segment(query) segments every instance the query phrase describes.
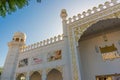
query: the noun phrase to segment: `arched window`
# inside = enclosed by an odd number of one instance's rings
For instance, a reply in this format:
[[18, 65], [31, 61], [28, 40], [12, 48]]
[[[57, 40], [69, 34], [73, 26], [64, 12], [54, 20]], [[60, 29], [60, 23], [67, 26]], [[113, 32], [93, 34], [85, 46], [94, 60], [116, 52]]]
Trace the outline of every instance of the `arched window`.
[[26, 80], [25, 75], [23, 74], [19, 74], [16, 79], [17, 80]]
[[42, 80], [42, 78], [39, 72], [35, 71], [30, 77], [30, 80]]
[[17, 43], [19, 40], [19, 38], [16, 38]]
[[22, 42], [25, 40], [21, 39], [21, 43]]
[[63, 80], [62, 75], [62, 73], [56, 69], [52, 69], [48, 74], [47, 76], [47, 80]]

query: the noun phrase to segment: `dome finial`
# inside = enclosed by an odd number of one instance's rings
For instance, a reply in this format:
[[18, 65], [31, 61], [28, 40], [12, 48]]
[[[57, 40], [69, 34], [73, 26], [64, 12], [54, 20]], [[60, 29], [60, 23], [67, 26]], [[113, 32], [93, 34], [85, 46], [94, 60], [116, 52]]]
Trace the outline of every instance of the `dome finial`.
[[60, 17], [63, 19], [61, 20], [66, 20], [67, 16], [67, 14], [66, 9], [62, 9], [61, 12]]

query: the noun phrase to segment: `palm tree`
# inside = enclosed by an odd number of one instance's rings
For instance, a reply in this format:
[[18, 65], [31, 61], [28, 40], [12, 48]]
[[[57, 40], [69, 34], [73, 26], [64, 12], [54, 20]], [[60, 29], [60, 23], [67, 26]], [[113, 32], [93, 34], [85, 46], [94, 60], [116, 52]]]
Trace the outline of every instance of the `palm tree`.
[[[15, 10], [20, 9], [24, 7], [25, 6], [27, 6], [30, 0], [0, 0], [0, 16], [5, 17], [7, 13], [8, 14], [12, 14], [10, 13], [17, 11]], [[37, 2], [41, 2], [41, 0], [37, 0]]]

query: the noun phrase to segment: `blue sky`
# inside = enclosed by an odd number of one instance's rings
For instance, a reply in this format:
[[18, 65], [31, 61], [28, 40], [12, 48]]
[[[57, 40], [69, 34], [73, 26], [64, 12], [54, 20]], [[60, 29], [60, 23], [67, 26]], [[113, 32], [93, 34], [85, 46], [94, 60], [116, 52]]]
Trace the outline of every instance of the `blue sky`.
[[0, 66], [3, 66], [4, 64], [5, 59], [8, 51], [8, 48], [7, 43], [11, 41], [14, 33], [17, 32], [17, 31], [26, 33], [27, 37], [26, 43], [27, 45], [30, 44], [35, 43], [40, 41], [54, 36], [60, 34], [62, 34], [62, 24], [60, 16], [60, 12], [63, 8], [67, 10], [68, 16], [68, 17], [72, 17], [73, 15], [77, 15], [79, 13], [83, 13], [81, 12], [88, 10], [86, 9], [90, 9], [95, 6], [99, 6], [97, 5], [103, 3], [108, 0], [42, 0], [42, 2], [40, 3], [36, 3], [35, 0], [31, 0], [30, 4], [22, 9], [18, 10], [10, 15], [8, 15], [4, 18], [0, 17]]

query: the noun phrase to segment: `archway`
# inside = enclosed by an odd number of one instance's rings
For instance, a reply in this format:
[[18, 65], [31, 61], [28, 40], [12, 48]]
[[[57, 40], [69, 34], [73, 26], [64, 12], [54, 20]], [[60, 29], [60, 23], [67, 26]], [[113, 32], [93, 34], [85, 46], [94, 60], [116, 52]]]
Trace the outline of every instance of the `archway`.
[[63, 80], [62, 75], [63, 74], [59, 71], [55, 69], [53, 69], [48, 73], [47, 78], [47, 80]]
[[19, 74], [16, 79], [17, 80], [26, 80], [26, 78], [24, 74]]
[[[79, 51], [78, 54], [81, 72], [80, 72], [82, 75], [82, 80], [114, 80], [111, 78], [115, 77], [113, 75], [118, 74], [120, 74], [120, 68], [117, 66], [120, 66], [120, 61], [119, 63], [120, 57], [120, 35], [120, 19], [116, 18], [114, 19], [110, 19], [98, 21], [98, 22], [90, 26], [83, 34], [78, 42], [79, 46], [78, 47]], [[106, 75], [110, 75], [112, 76], [106, 77], [104, 78], [103, 76], [108, 76]], [[102, 74], [102, 76], [103, 78], [100, 77]], [[98, 75], [100, 78], [97, 78]]]
[[39, 72], [35, 71], [30, 77], [30, 80], [42, 80], [42, 78]]

